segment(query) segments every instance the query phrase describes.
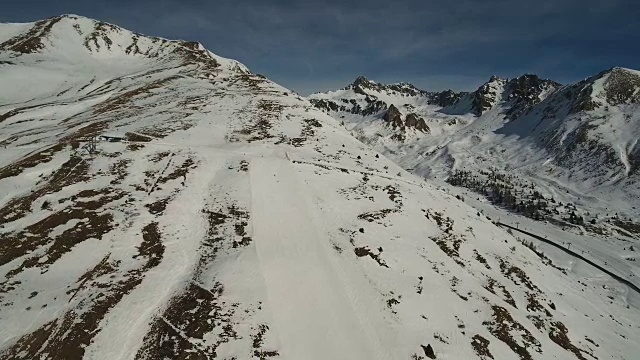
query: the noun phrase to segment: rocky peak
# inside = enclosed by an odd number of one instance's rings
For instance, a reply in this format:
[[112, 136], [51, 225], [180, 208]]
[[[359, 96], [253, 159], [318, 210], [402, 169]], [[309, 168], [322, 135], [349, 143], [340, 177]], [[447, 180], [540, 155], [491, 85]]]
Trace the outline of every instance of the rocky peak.
[[484, 84], [477, 89], [473, 94], [473, 100], [472, 111], [478, 116], [493, 108], [499, 103], [503, 103], [507, 109], [506, 112], [507, 117], [513, 119], [521, 115], [530, 109], [534, 105], [542, 101], [544, 97], [561, 87], [561, 84], [547, 79], [543, 79], [533, 74], [526, 74], [516, 78], [508, 79], [500, 78], [494, 75]]
[[474, 97], [472, 107], [472, 111], [478, 116], [482, 115], [485, 111], [489, 110], [495, 106], [503, 90], [506, 83], [506, 80], [493, 75], [489, 81], [479, 87], [474, 93]]
[[523, 97], [538, 96], [541, 92], [554, 87], [559, 87], [562, 85], [549, 79], [542, 79], [536, 75], [532, 74], [526, 74], [519, 77], [512, 79], [508, 82], [508, 87], [507, 89], [512, 97]]
[[399, 83], [387, 85], [384, 87], [388, 90], [394, 91], [403, 95], [412, 96], [425, 96], [429, 94], [426, 91], [419, 89], [412, 84], [403, 82]]
[[433, 93], [431, 95], [430, 103], [436, 105], [443, 107], [451, 106], [455, 104], [458, 100], [468, 93], [466, 92], [455, 92], [451, 90], [446, 90], [441, 92]]
[[505, 88], [504, 100], [509, 102], [509, 108], [505, 114], [512, 120], [527, 112], [530, 108], [544, 100], [544, 96], [549, 94], [560, 88], [561, 84], [551, 80], [546, 79], [542, 79], [536, 75], [532, 74], [525, 74], [525, 75], [509, 80]]
[[403, 125], [402, 118], [401, 120], [402, 114], [400, 111], [396, 106], [392, 104], [385, 113], [383, 117], [384, 120], [388, 123], [395, 127], [402, 127]]
[[365, 85], [369, 85], [370, 84], [370, 80], [365, 77], [366, 76], [360, 75], [362, 76], [358, 76], [352, 84], [353, 88], [354, 87]]
[[603, 105], [608, 105], [615, 106], [627, 104], [636, 104], [640, 103], [640, 72], [620, 67], [614, 67], [582, 81], [569, 87], [563, 91], [563, 96], [571, 101], [570, 113], [576, 113], [584, 111], [592, 111]]
[[614, 67], [605, 74], [608, 75], [604, 81], [604, 95], [609, 105], [618, 105], [630, 103], [640, 103], [640, 72], [633, 71], [628, 69], [618, 67]]

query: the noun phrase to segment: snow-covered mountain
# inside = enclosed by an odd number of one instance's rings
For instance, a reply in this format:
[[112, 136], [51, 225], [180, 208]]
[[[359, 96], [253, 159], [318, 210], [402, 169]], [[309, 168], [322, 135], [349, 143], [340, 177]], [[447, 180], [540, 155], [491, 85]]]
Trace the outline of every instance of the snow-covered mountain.
[[[447, 178], [457, 170], [476, 170], [496, 167], [503, 171], [510, 172], [516, 169], [524, 176], [551, 187], [561, 184], [586, 197], [597, 195], [613, 201], [623, 214], [634, 216], [640, 193], [638, 165], [640, 158], [640, 121], [638, 117], [640, 86], [640, 72], [621, 68], [613, 68], [578, 83], [564, 86], [529, 74], [513, 79], [502, 79], [494, 76], [474, 92], [450, 97], [458, 100], [438, 104], [422, 94], [438, 94], [419, 90], [414, 91], [419, 95], [411, 97], [398, 93], [378, 92], [388, 86], [374, 83], [373, 90], [356, 91], [351, 87], [338, 91], [311, 95], [310, 99], [319, 109], [344, 120], [347, 126], [360, 140], [373, 146], [389, 155], [404, 167], [429, 178]], [[375, 112], [361, 113], [325, 104], [356, 103], [364, 100], [370, 103], [380, 103]], [[418, 119], [428, 131], [416, 131], [415, 127], [403, 126], [389, 119]]]
[[363, 79], [342, 92], [364, 91], [352, 100], [363, 109], [379, 100], [385, 103], [365, 117], [341, 100], [335, 119], [315, 108], [311, 103], [232, 60], [219, 57], [195, 43], [149, 37], [79, 16], [62, 16], [28, 24], [0, 25], [0, 358], [5, 359], [493, 359], [630, 359], [640, 352], [640, 294], [591, 267], [579, 267], [570, 259], [553, 261], [492, 223], [487, 217], [430, 182], [409, 173], [352, 136], [340, 123], [346, 114], [385, 124], [383, 107], [394, 105], [400, 117], [388, 115], [389, 131], [421, 139], [449, 132], [475, 117], [433, 112], [438, 119], [456, 120], [456, 124], [440, 126], [431, 117], [419, 122], [426, 110], [456, 107], [466, 94], [422, 92], [407, 84], [380, 87]]

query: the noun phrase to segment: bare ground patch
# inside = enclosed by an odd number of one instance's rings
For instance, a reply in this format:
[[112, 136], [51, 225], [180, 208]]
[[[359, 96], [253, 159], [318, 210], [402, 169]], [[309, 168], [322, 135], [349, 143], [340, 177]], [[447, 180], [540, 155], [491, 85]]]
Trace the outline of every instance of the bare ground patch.
[[439, 212], [430, 210], [423, 210], [426, 218], [435, 222], [442, 232], [441, 236], [434, 236], [429, 238], [438, 245], [441, 250], [455, 261], [459, 265], [462, 267], [466, 267], [465, 262], [460, 258], [459, 251], [462, 243], [466, 241], [465, 236], [461, 234], [457, 234], [453, 232], [453, 220]]
[[474, 351], [482, 360], [495, 359], [489, 349], [490, 341], [480, 335], [477, 334], [473, 336], [471, 344]]
[[[485, 289], [504, 300], [506, 302], [515, 308], [517, 308], [516, 303], [510, 292], [506, 288], [506, 287], [498, 282], [494, 278], [489, 278], [487, 282], [484, 286]], [[500, 290], [499, 293], [496, 289]]]
[[381, 252], [376, 253], [371, 250], [370, 248], [365, 246], [366, 247], [358, 247], [354, 249], [354, 251], [355, 255], [359, 257], [363, 257], [367, 256], [376, 261], [379, 265], [383, 267], [388, 268], [388, 266], [380, 257]]
[[491, 334], [504, 343], [523, 360], [531, 360], [533, 359], [529, 351], [532, 350], [542, 354], [541, 344], [523, 325], [513, 319], [508, 310], [500, 306], [492, 305], [493, 315], [493, 320], [482, 322], [487, 327]]
[[[141, 266], [136, 269], [127, 271], [119, 282], [104, 278], [117, 272], [118, 262], [104, 259], [97, 265], [78, 279], [79, 287], [75, 290], [74, 297], [84, 288], [83, 297], [75, 307], [67, 311], [60, 317], [44, 325], [35, 331], [20, 338], [0, 355], [9, 359], [43, 359], [48, 358], [71, 359], [79, 359], [84, 356], [85, 350], [99, 330], [100, 323], [108, 311], [112, 308], [127, 294], [140, 284], [146, 272], [160, 263], [165, 249], [156, 223], [151, 223], [144, 228], [142, 233], [143, 239], [142, 244], [138, 247], [139, 252], [135, 257], [141, 261]], [[89, 287], [94, 289], [99, 287], [99, 291], [90, 291]]]

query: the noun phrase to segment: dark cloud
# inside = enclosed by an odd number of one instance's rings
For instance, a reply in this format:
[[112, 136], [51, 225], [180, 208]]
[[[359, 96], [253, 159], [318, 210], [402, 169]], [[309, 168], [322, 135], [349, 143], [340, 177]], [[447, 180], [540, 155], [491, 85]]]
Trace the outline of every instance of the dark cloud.
[[532, 72], [564, 82], [574, 81], [612, 66], [640, 67], [640, 19], [640, 4], [634, 0], [565, 0], [509, 1], [505, 0], [365, 1], [196, 1], [158, 0], [160, 1], [34, 1], [3, 6], [0, 21], [27, 21], [68, 12], [101, 19], [150, 35], [197, 40], [218, 54], [240, 60], [252, 69], [302, 93], [342, 86], [360, 74], [382, 81], [409, 81], [428, 89], [470, 89], [476, 87], [492, 74], [511, 76]]

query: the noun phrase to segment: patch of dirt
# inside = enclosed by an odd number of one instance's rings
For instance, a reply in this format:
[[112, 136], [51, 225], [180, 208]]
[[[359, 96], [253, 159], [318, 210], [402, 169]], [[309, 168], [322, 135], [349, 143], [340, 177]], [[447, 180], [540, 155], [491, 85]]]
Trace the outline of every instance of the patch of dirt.
[[471, 344], [475, 352], [482, 360], [493, 359], [494, 358], [489, 349], [490, 341], [480, 335], [477, 334], [473, 336]]
[[146, 205], [145, 206], [149, 211], [152, 215], [159, 215], [163, 213], [168, 203], [171, 199], [171, 197], [167, 197]]
[[380, 221], [387, 217], [388, 214], [399, 212], [397, 209], [381, 209], [383, 210], [379, 210], [365, 213], [358, 215], [358, 219], [365, 220], [369, 222], [376, 222], [384, 225], [384, 222]]
[[65, 145], [63, 144], [57, 144], [35, 153], [4, 167], [0, 168], [0, 180], [6, 178], [13, 177], [21, 174], [25, 169], [32, 168], [40, 164], [46, 163], [52, 160], [53, 156], [64, 149]]
[[132, 103], [137, 99], [142, 99], [150, 95], [152, 90], [165, 87], [171, 82], [181, 77], [177, 75], [176, 75], [157, 80], [152, 82], [117, 95], [101, 103], [94, 108], [94, 115], [100, 115], [126, 108], [132, 109], [136, 106]]
[[[206, 238], [201, 246], [201, 256], [193, 277], [185, 290], [171, 300], [167, 309], [153, 321], [150, 330], [144, 338], [142, 346], [137, 354], [135, 359], [210, 359], [217, 358], [219, 345], [242, 338], [236, 328], [237, 322], [234, 317], [245, 316], [255, 310], [248, 308], [243, 309], [239, 303], [230, 303], [223, 298], [224, 286], [218, 282], [209, 290], [201, 285], [202, 275], [215, 260], [219, 252], [233, 248], [247, 238], [245, 228], [248, 224], [249, 214], [232, 204], [217, 211], [202, 210], [209, 224]], [[261, 324], [255, 333], [251, 335], [253, 356], [262, 359], [267, 359], [278, 355], [277, 351], [263, 349], [263, 338], [269, 327], [265, 324]], [[244, 240], [237, 241], [238, 237]]]
[[171, 152], [167, 151], [163, 151], [163, 152], [156, 153], [149, 157], [149, 161], [154, 162], [152, 163], [157, 163], [161, 161], [171, 155]]
[[396, 207], [399, 209], [403, 207], [402, 199], [402, 195], [396, 187], [389, 185], [385, 187], [384, 186], [383, 191], [386, 192], [390, 200], [396, 203]]
[[425, 214], [424, 216], [428, 219], [436, 222], [437, 226], [446, 234], [451, 234], [453, 230], [453, 226], [454, 222], [451, 218], [447, 217], [442, 213], [430, 210], [422, 210]]
[[[81, 194], [86, 196], [73, 199], [74, 203], [63, 210], [55, 212], [39, 222], [26, 227], [22, 230], [8, 235], [0, 245], [0, 264], [6, 264], [25, 255], [29, 255], [20, 265], [7, 273], [7, 278], [11, 278], [28, 268], [39, 267], [45, 271], [48, 267], [67, 253], [71, 251], [73, 247], [89, 239], [99, 239], [114, 228], [113, 217], [109, 212], [102, 212], [107, 205], [124, 197], [126, 193], [107, 189], [97, 199], [82, 201], [96, 195], [91, 191]], [[58, 226], [64, 225], [73, 220], [80, 220], [74, 226], [66, 230], [59, 235], [54, 237], [50, 236], [50, 232]], [[35, 250], [47, 247], [46, 252], [39, 252]]]
[[[108, 120], [104, 120], [100, 121], [96, 121], [80, 128], [75, 131], [69, 135], [62, 138], [59, 142], [61, 143], [71, 143], [73, 149], [79, 148], [80, 142], [89, 138], [98, 136], [101, 133], [108, 128], [109, 122]], [[69, 125], [68, 130], [74, 129], [75, 125]]]
[[473, 249], [474, 259], [475, 259], [480, 263], [484, 265], [488, 270], [490, 270], [492, 269], [487, 260], [475, 249]]
[[23, 110], [24, 112], [25, 108], [17, 108], [19, 109], [14, 109], [7, 112], [3, 114], [0, 114], [0, 123], [1, 123], [7, 119], [14, 116], [20, 114]]
[[[499, 283], [493, 278], [489, 278], [487, 282], [484, 286], [485, 289], [504, 300], [506, 302], [515, 308], [517, 308], [516, 303], [510, 292], [506, 288], [505, 286]], [[502, 293], [498, 294], [495, 289], [500, 289]]]
[[114, 179], [110, 181], [110, 185], [118, 185], [122, 183], [128, 174], [127, 170], [132, 162], [132, 160], [128, 159], [120, 159], [115, 163], [110, 165], [109, 170], [110, 175], [114, 176]]
[[[587, 352], [573, 345], [567, 334], [568, 334], [568, 330], [564, 324], [558, 321], [550, 323], [549, 337], [552, 341], [567, 350], [573, 353], [578, 359], [583, 360], [587, 360], [582, 353], [587, 353]], [[589, 354], [594, 358], [593, 354]]]
[[186, 176], [190, 170], [196, 167], [198, 165], [190, 158], [188, 158], [180, 165], [176, 168], [170, 173], [162, 176], [158, 179], [157, 184], [164, 184], [171, 180], [176, 180], [174, 179], [182, 178], [184, 183], [186, 180]]
[[540, 289], [533, 283], [523, 270], [516, 266], [511, 265], [508, 261], [498, 258], [500, 266], [501, 271], [504, 276], [510, 279], [517, 285], [523, 284], [530, 290], [535, 292], [540, 293]]
[[265, 360], [269, 358], [279, 356], [279, 352], [274, 350], [266, 351], [262, 349], [263, 345], [263, 338], [265, 334], [270, 328], [265, 324], [261, 324], [256, 334], [252, 336], [253, 344], [252, 344], [254, 351], [253, 356], [261, 360]]
[[321, 123], [314, 119], [305, 119], [303, 127], [299, 136], [294, 138], [289, 138], [283, 135], [280, 136], [280, 140], [275, 144], [281, 144], [283, 143], [291, 145], [295, 147], [299, 147], [303, 146], [306, 141], [310, 138], [315, 137], [315, 128], [319, 128], [322, 127]]
[[11, 222], [23, 217], [29, 213], [33, 202], [47, 194], [55, 193], [67, 186], [75, 183], [89, 180], [88, 176], [89, 162], [76, 155], [72, 155], [68, 161], [66, 162], [47, 179], [46, 183], [31, 193], [22, 197], [10, 200], [4, 207], [0, 208], [0, 225]]
[[527, 311], [532, 312], [537, 312], [545, 315], [547, 317], [551, 319], [552, 315], [538, 300], [538, 294], [530, 292], [527, 292]]
[[358, 247], [354, 249], [354, 253], [359, 257], [363, 257], [368, 256], [374, 260], [381, 266], [387, 268], [389, 268], [388, 267], [384, 261], [380, 258], [380, 253], [376, 254], [372, 250], [365, 246], [366, 247]]
[[[461, 280], [454, 276], [450, 281], [450, 286], [451, 284], [450, 290], [454, 293], [461, 299], [465, 301], [468, 301], [471, 296], [472, 292], [468, 292], [466, 295], [462, 295], [458, 289], [457, 288]], [[464, 324], [463, 326], [460, 328], [464, 328]]]
[[[229, 208], [229, 214], [233, 219], [235, 223], [234, 224], [236, 239], [234, 239], [232, 247], [235, 248], [247, 246], [251, 243], [252, 239], [249, 235], [248, 237], [245, 229], [248, 225], [249, 217], [249, 213], [233, 206]], [[240, 240], [237, 239], [240, 238]]]
[[[87, 287], [84, 292], [85, 296], [76, 306], [57, 319], [50, 322], [33, 332], [23, 336], [13, 345], [5, 350], [1, 355], [11, 359], [23, 359], [27, 360], [51, 358], [62, 359], [82, 359], [86, 348], [96, 334], [100, 323], [108, 311], [112, 308], [126, 295], [141, 283], [145, 272], [158, 265], [164, 254], [164, 249], [156, 223], [152, 223], [143, 228], [143, 244], [138, 248], [140, 252], [136, 257], [142, 259], [142, 266], [124, 274], [122, 280], [98, 283], [97, 279], [116, 272], [118, 263], [103, 259], [97, 266], [83, 275], [78, 281], [81, 287]], [[97, 281], [92, 287], [97, 287], [101, 291], [93, 291], [88, 289], [87, 283]], [[77, 289], [74, 296], [81, 290]]]
[[275, 135], [270, 134], [270, 130], [280, 117], [284, 106], [274, 101], [260, 100], [257, 106], [257, 112], [250, 123], [240, 130], [235, 131], [232, 137], [233, 141], [239, 141], [240, 139], [239, 134], [247, 142], [251, 143], [251, 142], [273, 138]]
[[509, 312], [505, 308], [496, 305], [492, 306], [493, 314], [493, 320], [483, 322], [492, 335], [504, 343], [523, 360], [533, 360], [529, 350], [532, 350], [542, 354], [541, 344], [523, 325], [513, 319]]
[[131, 143], [127, 145], [127, 150], [133, 152], [137, 151], [144, 148], [145, 146], [144, 144], [136, 143]]
[[106, 45], [107, 49], [111, 49], [112, 41], [108, 36], [108, 32], [119, 32], [118, 28], [113, 25], [102, 22], [96, 22], [94, 26], [94, 30], [90, 34], [85, 37], [84, 42], [84, 47], [91, 52], [93, 51], [90, 44], [93, 43], [97, 51], [101, 48], [98, 39], [102, 40], [105, 45]]
[[[149, 332], [145, 337], [141, 348], [136, 355], [136, 359], [162, 359], [166, 358], [201, 359], [217, 358], [216, 350], [220, 345], [238, 337], [237, 333], [233, 328], [231, 318], [235, 312], [235, 307], [226, 307], [220, 298], [225, 290], [222, 284], [218, 283], [211, 289], [205, 289], [195, 283], [191, 283], [184, 292], [172, 299], [169, 306], [153, 323]], [[210, 333], [216, 328], [221, 328], [214, 341], [204, 339], [204, 335]]]
[[[208, 222], [207, 236], [203, 242], [201, 250], [201, 255], [199, 267], [201, 270], [205, 265], [213, 262], [220, 251], [229, 251], [250, 245], [252, 238], [246, 234], [246, 229], [251, 215], [245, 210], [235, 205], [231, 205], [224, 208], [219, 208], [214, 211], [206, 209], [202, 211]], [[194, 279], [198, 280], [199, 273]]]
[[[370, 195], [369, 190], [378, 190], [381, 188], [376, 185], [369, 185], [369, 177], [365, 174], [360, 182], [355, 186], [338, 190], [338, 193], [342, 195], [348, 200], [355, 200], [366, 199], [371, 201], [375, 201], [375, 197]], [[333, 170], [331, 169], [327, 167], [328, 170]]]
[[42, 40], [47, 38], [55, 24], [62, 20], [62, 17], [54, 17], [48, 19], [42, 20], [35, 23], [34, 26], [25, 33], [14, 37], [0, 44], [0, 50], [5, 51], [12, 51], [24, 54], [36, 53], [43, 49], [45, 45]]
[[453, 259], [456, 263], [462, 267], [466, 267], [465, 262], [460, 258], [459, 251], [462, 243], [466, 241], [465, 235], [459, 234], [455, 234], [453, 231], [453, 221], [450, 217], [445, 217], [442, 213], [430, 210], [422, 210], [425, 214], [424, 216], [428, 219], [434, 221], [442, 232], [442, 235], [434, 237], [430, 237], [431, 240], [436, 243], [443, 252]]

